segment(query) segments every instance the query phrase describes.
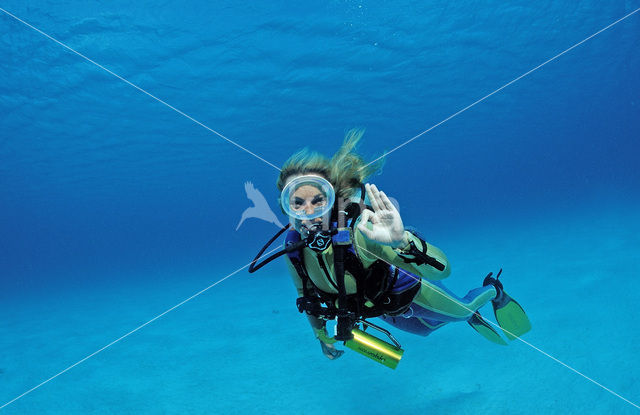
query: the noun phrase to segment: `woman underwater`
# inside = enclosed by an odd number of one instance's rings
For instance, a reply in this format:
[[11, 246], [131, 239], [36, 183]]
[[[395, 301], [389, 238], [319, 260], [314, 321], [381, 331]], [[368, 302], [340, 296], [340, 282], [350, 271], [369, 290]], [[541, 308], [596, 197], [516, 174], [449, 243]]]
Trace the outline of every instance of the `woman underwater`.
[[[353, 329], [366, 318], [379, 317], [391, 325], [405, 331], [424, 336], [450, 322], [466, 321], [483, 336], [498, 344], [506, 344], [497, 331], [476, 312], [491, 300], [499, 326], [511, 341], [531, 328], [528, 318], [518, 303], [506, 294], [500, 281], [489, 274], [481, 287], [472, 290], [461, 299], [439, 282], [450, 275], [450, 266], [443, 252], [426, 241], [414, 231], [406, 228], [398, 211], [385, 193], [372, 184], [362, 185], [368, 177], [380, 169], [381, 163], [367, 165], [354, 150], [364, 131], [352, 130], [347, 133], [343, 145], [330, 160], [318, 153], [303, 150], [295, 154], [284, 164], [277, 182], [282, 210], [290, 217], [290, 224], [279, 232], [262, 250], [252, 264], [251, 273], [279, 255], [286, 255], [288, 266], [299, 296], [297, 303], [299, 310], [306, 313], [324, 354], [329, 359], [339, 358], [344, 352], [335, 348], [334, 342], [351, 340]], [[286, 234], [285, 249], [256, 266], [256, 262], [269, 245], [289, 227], [293, 228]], [[330, 338], [326, 329], [326, 321], [337, 318], [336, 335]]]

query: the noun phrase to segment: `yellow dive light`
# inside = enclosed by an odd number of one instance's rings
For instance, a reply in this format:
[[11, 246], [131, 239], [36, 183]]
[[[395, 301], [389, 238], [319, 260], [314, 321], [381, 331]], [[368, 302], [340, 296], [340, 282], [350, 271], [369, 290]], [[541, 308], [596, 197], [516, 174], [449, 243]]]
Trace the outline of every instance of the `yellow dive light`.
[[345, 346], [355, 351], [392, 369], [396, 368], [402, 357], [404, 350], [365, 332], [357, 328], [352, 328], [353, 339], [345, 341]]

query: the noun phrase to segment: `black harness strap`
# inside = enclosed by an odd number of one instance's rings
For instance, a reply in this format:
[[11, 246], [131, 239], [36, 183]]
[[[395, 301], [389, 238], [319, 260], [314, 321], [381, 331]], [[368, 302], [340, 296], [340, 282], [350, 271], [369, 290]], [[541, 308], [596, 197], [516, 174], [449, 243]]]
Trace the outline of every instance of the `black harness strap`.
[[[330, 294], [317, 289], [308, 275], [303, 259], [303, 245], [298, 248], [299, 255], [288, 255], [302, 281], [303, 287], [303, 297], [297, 299], [297, 303], [299, 311], [330, 319], [338, 317], [337, 340], [347, 340], [351, 338], [351, 329], [358, 319], [378, 316], [386, 314], [391, 315], [401, 314], [410, 304], [417, 292], [415, 288], [419, 288], [420, 283], [401, 293], [394, 293], [390, 291], [397, 280], [399, 271], [396, 266], [392, 275], [388, 264], [380, 260], [376, 261], [366, 270], [354, 250], [349, 249], [350, 244], [340, 243], [334, 239], [333, 244], [335, 277], [338, 294]], [[365, 192], [363, 184], [360, 202], [348, 204], [342, 212], [335, 206], [333, 217], [337, 219], [338, 229], [345, 231], [345, 226], [350, 218], [349, 226], [353, 229], [362, 209], [371, 207], [365, 205]], [[346, 295], [345, 271], [352, 275], [356, 282], [356, 294]], [[402, 257], [407, 262], [416, 262], [416, 260]], [[368, 299], [373, 305], [364, 306]], [[325, 303], [328, 307], [321, 307], [320, 302]], [[431, 257], [426, 256], [439, 264], [444, 266]], [[423, 243], [423, 250], [426, 251], [426, 243]], [[413, 244], [413, 249], [421, 253]], [[312, 286], [313, 290], [308, 288], [308, 284]]]
[[397, 254], [402, 258], [405, 263], [414, 263], [419, 266], [425, 264], [429, 265], [442, 272], [445, 268], [445, 265], [440, 262], [432, 256], [427, 255], [427, 243], [421, 239], [420, 240], [423, 249], [418, 249], [413, 241], [409, 241], [409, 250], [404, 252], [403, 254]]
[[303, 294], [306, 298], [310, 296], [309, 288], [308, 287], [308, 283], [310, 279], [306, 270], [306, 269], [302, 263], [302, 261], [297, 258], [290, 258], [292, 264], [296, 270], [296, 271], [300, 277], [302, 282]]

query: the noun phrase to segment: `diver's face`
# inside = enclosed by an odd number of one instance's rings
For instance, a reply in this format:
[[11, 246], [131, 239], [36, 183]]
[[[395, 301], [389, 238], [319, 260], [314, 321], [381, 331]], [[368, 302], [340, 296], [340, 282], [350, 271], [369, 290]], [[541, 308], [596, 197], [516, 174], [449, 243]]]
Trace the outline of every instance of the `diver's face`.
[[[301, 186], [294, 191], [291, 195], [289, 203], [292, 211], [301, 213], [306, 216], [313, 215], [315, 211], [323, 210], [326, 206], [328, 202], [326, 196], [320, 188], [310, 184]], [[316, 232], [328, 228], [330, 212], [314, 219], [301, 219], [291, 218], [290, 222], [297, 231], [305, 238], [311, 232]], [[298, 176], [293, 176], [287, 180], [292, 180]], [[315, 175], [319, 177], [323, 176]]]

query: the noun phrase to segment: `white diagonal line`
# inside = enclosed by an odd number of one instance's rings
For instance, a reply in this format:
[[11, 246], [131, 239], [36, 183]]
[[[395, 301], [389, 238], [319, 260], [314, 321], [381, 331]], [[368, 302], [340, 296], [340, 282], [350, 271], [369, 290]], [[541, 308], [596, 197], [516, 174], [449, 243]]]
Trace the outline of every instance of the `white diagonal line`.
[[174, 111], [216, 135], [258, 159], [280, 171], [280, 168], [251, 151], [239, 144], [178, 109], [133, 83], [124, 78], [84, 55], [74, 49], [37, 28], [2, 8], [0, 8], [2, 12], [32, 29], [77, 55], [117, 78], [157, 101]]
[[[30, 389], [0, 406], [0, 410], [28, 394], [32, 392], [78, 365], [89, 359], [141, 329], [198, 296], [215, 286], [229, 278], [250, 265], [254, 261], [252, 261], [212, 284], [193, 295], [154, 317], [150, 320], [132, 330], [115, 340], [85, 357]], [[281, 248], [282, 247], [278, 247], [262, 255], [261, 258]]]
[[514, 79], [462, 109], [453, 114], [436, 124], [392, 149], [381, 156], [373, 160], [361, 168], [362, 169], [379, 160], [385, 157], [441, 125], [478, 104], [507, 87], [527, 76], [533, 72], [553, 61], [580, 45], [620, 22], [626, 19], [640, 10], [639, 8], [621, 18], [565, 50]]
[[[496, 323], [485, 318], [486, 321], [501, 330], [511, 335], [518, 340], [544, 355], [550, 358], [565, 367], [615, 396], [635, 407], [640, 410], [640, 406], [629, 400], [579, 371], [576, 369], [537, 347], [501, 327]], [[474, 314], [478, 310], [473, 310], [469, 308], [464, 304], [452, 297], [447, 296], [429, 285], [423, 283], [423, 281], [416, 278], [410, 274], [405, 272], [405, 274], [417, 281], [423, 286], [427, 287], [440, 295], [464, 308]], [[358, 245], [358, 248], [391, 265], [390, 263], [377, 255]]]

